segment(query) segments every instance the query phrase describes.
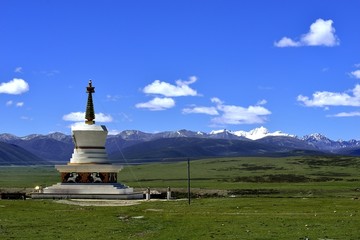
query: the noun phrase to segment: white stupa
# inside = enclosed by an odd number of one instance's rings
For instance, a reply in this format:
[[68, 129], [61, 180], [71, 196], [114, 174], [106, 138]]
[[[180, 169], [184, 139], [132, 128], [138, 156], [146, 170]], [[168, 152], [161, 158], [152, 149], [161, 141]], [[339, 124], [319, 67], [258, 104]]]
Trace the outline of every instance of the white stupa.
[[61, 182], [52, 186], [44, 188], [42, 192], [32, 194], [32, 198], [84, 198], [107, 199], [134, 199], [143, 198], [143, 193], [134, 193], [133, 189], [117, 182], [117, 175], [123, 166], [111, 164], [106, 153], [105, 144], [108, 132], [104, 125], [95, 125], [95, 115], [92, 94], [95, 92], [90, 79], [87, 89], [88, 97], [84, 125], [79, 125], [72, 127], [72, 135], [75, 147], [70, 162], [66, 165], [55, 165], [56, 169], [61, 173]]

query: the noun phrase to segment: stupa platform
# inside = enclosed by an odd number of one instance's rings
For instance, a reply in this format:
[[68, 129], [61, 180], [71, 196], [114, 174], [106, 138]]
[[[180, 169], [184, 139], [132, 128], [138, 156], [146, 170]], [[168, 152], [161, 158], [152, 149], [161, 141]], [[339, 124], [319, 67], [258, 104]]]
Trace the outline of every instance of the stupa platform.
[[128, 187], [124, 185], [117, 183], [108, 184], [104, 183], [58, 183], [52, 186], [44, 188], [41, 193], [34, 193], [30, 196], [34, 199], [143, 199], [143, 193], [139, 192], [133, 192], [133, 188]]

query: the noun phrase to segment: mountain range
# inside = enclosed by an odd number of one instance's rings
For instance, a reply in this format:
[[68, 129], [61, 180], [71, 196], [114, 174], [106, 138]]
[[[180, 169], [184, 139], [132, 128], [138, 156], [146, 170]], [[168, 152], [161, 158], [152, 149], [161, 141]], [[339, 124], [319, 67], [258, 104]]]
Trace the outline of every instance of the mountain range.
[[[321, 154], [360, 155], [360, 141], [356, 140], [343, 141], [339, 140], [335, 141], [330, 139], [323, 135], [317, 133], [299, 137], [279, 131], [273, 132], [269, 132], [265, 127], [259, 127], [248, 132], [244, 131], [231, 131], [224, 129], [208, 133], [191, 131], [185, 129], [177, 131], [168, 131], [156, 133], [147, 133], [136, 130], [125, 130], [116, 135], [109, 135], [106, 144], [106, 148], [110, 158], [116, 162], [133, 162], [156, 161], [176, 159], [189, 157], [192, 158], [211, 157], [232, 156], [275, 156], [309, 154]], [[71, 136], [60, 133], [53, 133], [46, 135], [33, 134], [23, 137], [19, 137], [9, 134], [0, 134], [0, 165], [14, 165], [45, 164], [63, 164], [69, 161], [74, 147]]]

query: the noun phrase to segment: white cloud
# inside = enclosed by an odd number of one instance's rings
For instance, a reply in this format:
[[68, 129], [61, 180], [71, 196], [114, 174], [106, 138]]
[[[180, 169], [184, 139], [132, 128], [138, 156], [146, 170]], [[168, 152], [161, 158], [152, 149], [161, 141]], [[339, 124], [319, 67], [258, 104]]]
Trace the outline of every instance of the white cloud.
[[[95, 121], [100, 122], [111, 122], [113, 121], [113, 117], [112, 119], [111, 115], [107, 115], [103, 113], [95, 113]], [[85, 113], [84, 114], [85, 116]]]
[[15, 104], [16, 107], [20, 107], [24, 106], [24, 102], [20, 102], [14, 103], [15, 102], [11, 100], [10, 100], [6, 102], [6, 106], [13, 106], [11, 105]]
[[271, 114], [271, 112], [267, 109], [261, 106], [250, 106], [246, 108], [240, 106], [230, 105], [221, 105], [217, 107], [219, 108], [218, 109], [223, 112], [221, 116], [212, 119], [212, 122], [216, 124], [253, 124], [264, 123], [266, 120], [266, 116]]
[[197, 81], [197, 77], [195, 76], [190, 76], [188, 81], [184, 81], [180, 79], [176, 81], [176, 84], [180, 86], [185, 85], [189, 85], [196, 82]]
[[189, 87], [189, 85], [194, 83], [198, 80], [196, 76], [191, 76], [187, 81], [177, 80], [175, 85], [165, 82], [158, 80], [156, 80], [150, 84], [144, 87], [142, 91], [147, 94], [157, 95], [161, 95], [165, 97], [156, 97], [151, 100], [147, 102], [139, 103], [134, 106], [137, 108], [144, 108], [153, 111], [158, 111], [165, 110], [171, 108], [175, 106], [175, 100], [171, 97], [192, 96], [198, 96], [197, 91]]
[[259, 101], [258, 101], [257, 105], [265, 105], [267, 102], [267, 100], [263, 99]]
[[68, 121], [84, 121], [85, 119], [85, 113], [83, 112], [72, 112], [63, 116], [63, 120]]
[[356, 70], [352, 72], [351, 71], [351, 75], [356, 78], [359, 79], [360, 79], [360, 70]]
[[196, 113], [211, 115], [219, 115], [219, 114], [215, 107], [194, 107], [192, 108], [185, 108], [181, 111], [185, 114]]
[[24, 102], [18, 102], [17, 104], [16, 102], [16, 107], [22, 107], [24, 104]]
[[156, 80], [152, 83], [144, 87], [143, 92], [147, 94], [157, 94], [162, 95], [168, 97], [190, 96], [194, 96], [198, 95], [197, 91], [189, 87], [189, 85], [196, 82], [197, 78], [195, 76], [191, 76], [188, 81], [177, 80], [175, 85], [173, 85], [169, 83], [158, 80]]
[[84, 121], [80, 122], [75, 122], [67, 126], [67, 127], [71, 128], [78, 127], [86, 125]]
[[342, 113], [338, 113], [333, 115], [327, 115], [327, 117], [351, 117], [360, 116], [360, 112], [340, 112]]
[[318, 19], [313, 23], [311, 24], [309, 32], [301, 36], [300, 40], [296, 41], [287, 37], [283, 37], [280, 41], [273, 43], [277, 47], [289, 47], [310, 46], [325, 46], [330, 47], [334, 46], [339, 45], [339, 40], [335, 33], [335, 28], [332, 26], [333, 22], [331, 19], [328, 20]]
[[[211, 102], [217, 106], [211, 107], [196, 107], [183, 109], [183, 113], [201, 113], [211, 115], [220, 115], [211, 119], [212, 123], [224, 125], [229, 124], [247, 124], [264, 123], [266, 120], [266, 116], [272, 114], [269, 110], [262, 106], [254, 105], [256, 106], [248, 106], [247, 108], [239, 106], [233, 105], [227, 105], [222, 101], [218, 98], [212, 98]], [[263, 100], [259, 103], [265, 104], [267, 100]]]
[[13, 94], [15, 95], [24, 93], [28, 91], [29, 89], [29, 84], [25, 81], [23, 79], [19, 79], [15, 78], [14, 79], [8, 82], [0, 84], [0, 93]]
[[291, 39], [287, 37], [283, 37], [282, 39], [277, 42], [276, 42], [273, 44], [277, 47], [297, 47], [301, 46], [301, 43], [299, 42], [294, 41]]
[[[63, 120], [68, 121], [78, 122], [85, 121], [85, 112], [72, 112], [63, 116]], [[112, 122], [113, 120], [114, 119], [110, 116], [112, 115], [108, 115], [101, 113], [96, 113], [95, 116], [95, 121], [98, 122]]]
[[137, 109], [138, 108], [144, 108], [148, 109], [152, 111], [158, 111], [165, 110], [171, 108], [175, 106], [175, 101], [171, 98], [163, 98], [155, 97], [155, 98], [147, 102], [143, 103], [139, 103], [135, 105]]
[[215, 97], [213, 98], [211, 98], [211, 102], [219, 105], [223, 104], [223, 100], [222, 102], [219, 98]]
[[334, 92], [322, 91], [318, 91], [314, 93], [313, 92], [312, 99], [306, 96], [300, 95], [297, 98], [298, 101], [303, 103], [305, 106], [310, 107], [315, 107], [338, 106], [360, 106], [360, 85], [356, 85], [352, 90], [348, 91], [352, 93], [352, 94], [345, 93], [347, 92], [342, 93]]
[[16, 67], [14, 71], [16, 73], [22, 73], [22, 67]]
[[301, 38], [302, 42], [306, 45], [311, 46], [322, 46], [320, 45], [328, 46], [332, 46], [339, 45], [339, 41], [336, 35], [335, 34], [335, 29], [336, 28], [332, 27], [333, 22], [332, 20], [328, 20], [318, 19], [317, 21], [310, 26], [310, 31]]

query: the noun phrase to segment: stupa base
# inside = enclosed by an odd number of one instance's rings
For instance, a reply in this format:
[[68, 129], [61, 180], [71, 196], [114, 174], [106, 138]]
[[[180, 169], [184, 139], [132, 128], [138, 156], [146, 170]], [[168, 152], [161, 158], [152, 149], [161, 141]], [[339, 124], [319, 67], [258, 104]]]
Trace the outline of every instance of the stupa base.
[[133, 192], [133, 189], [118, 183], [109, 184], [99, 183], [59, 183], [52, 186], [44, 188], [41, 193], [34, 193], [30, 196], [34, 199], [143, 199], [143, 193], [139, 192]]

